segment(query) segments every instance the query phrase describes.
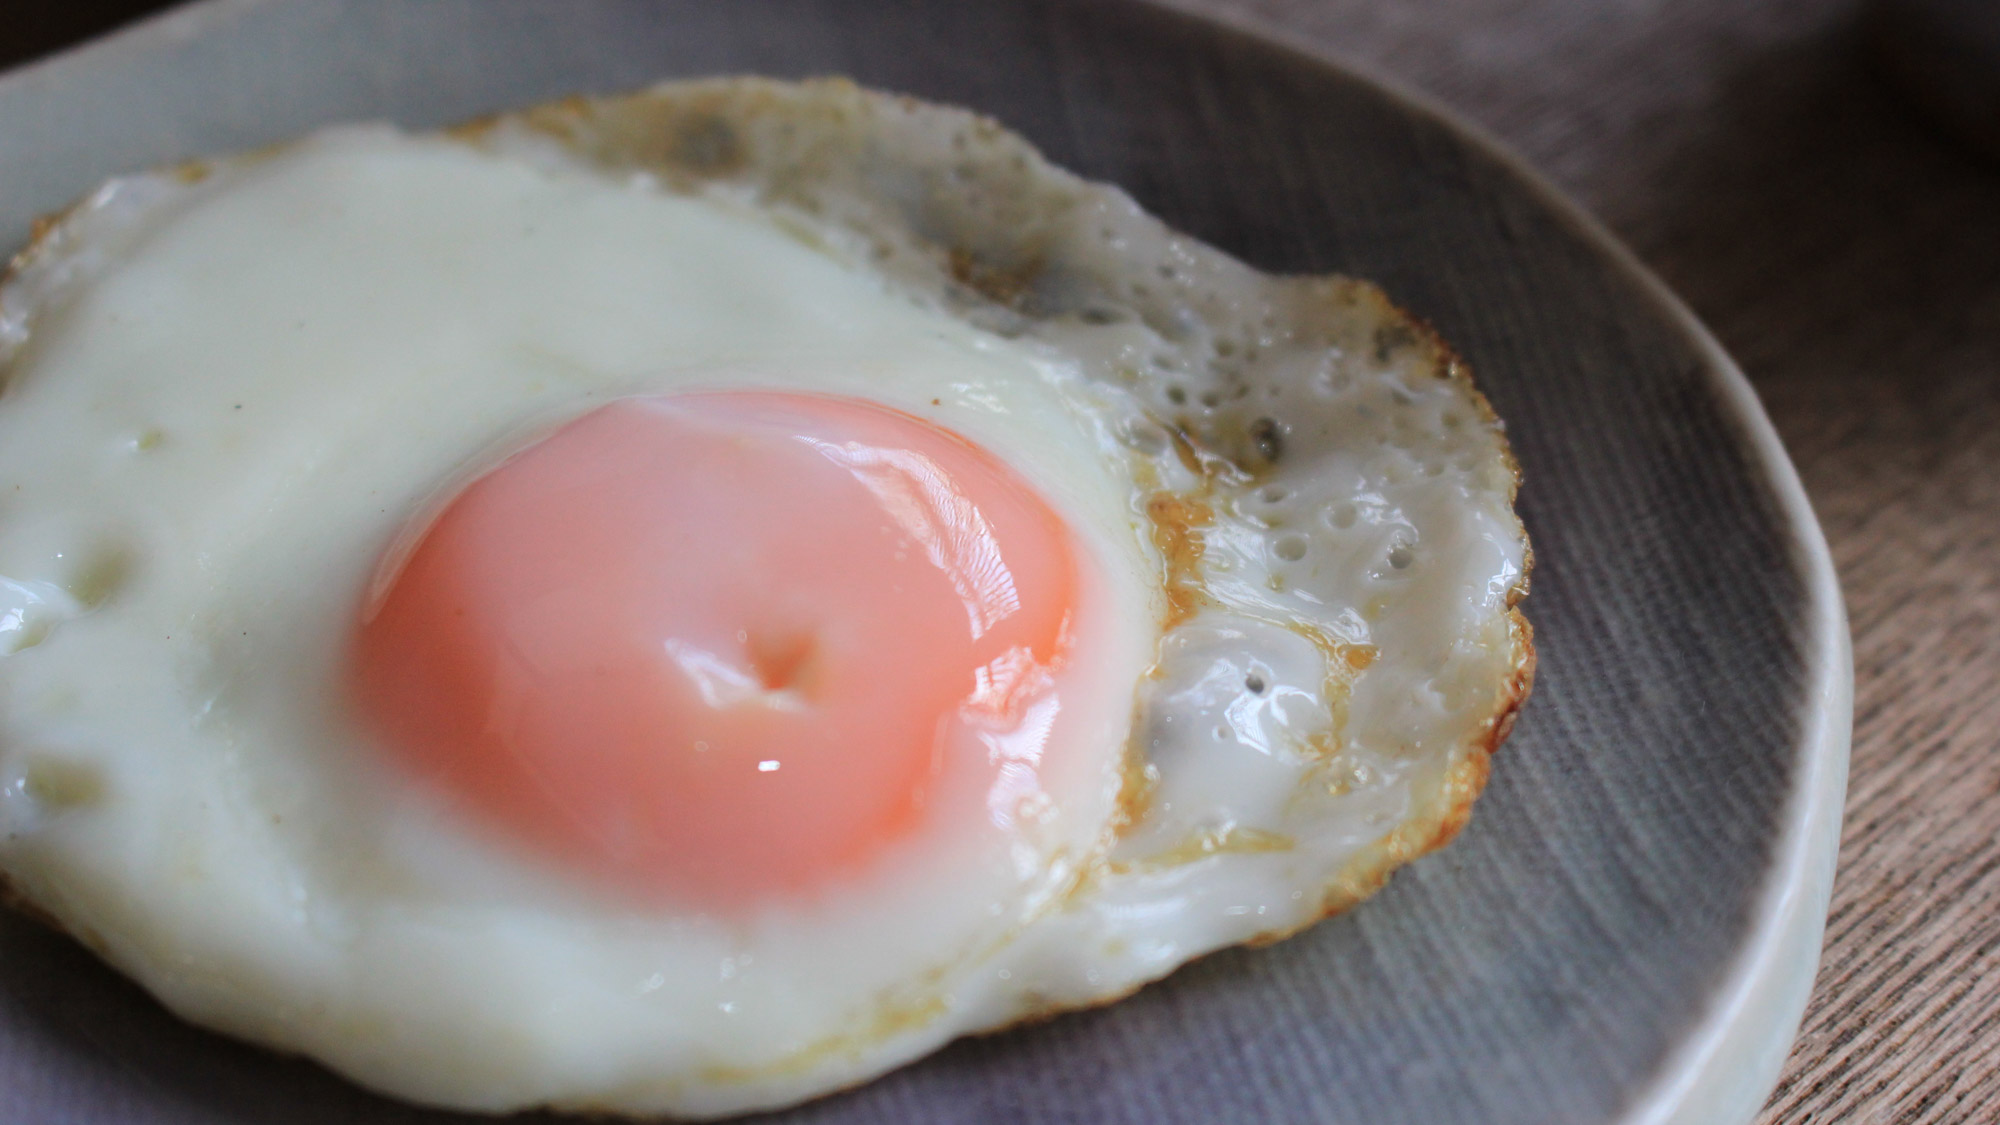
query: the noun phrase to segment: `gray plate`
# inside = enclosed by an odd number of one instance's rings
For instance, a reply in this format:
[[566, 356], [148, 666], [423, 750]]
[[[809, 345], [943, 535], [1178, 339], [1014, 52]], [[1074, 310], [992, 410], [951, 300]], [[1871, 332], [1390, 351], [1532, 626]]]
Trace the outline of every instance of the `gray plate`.
[[[1680, 307], [1597, 230], [1489, 143], [1407, 96], [1284, 46], [1143, 4], [1030, 0], [769, 0], [751, 5], [659, 0], [214, 0], [0, 81], [0, 243], [19, 244], [32, 220], [114, 172], [277, 140], [331, 121], [378, 117], [424, 127], [575, 92], [611, 92], [674, 76], [722, 72], [833, 74], [990, 112], [1081, 174], [1117, 182], [1166, 220], [1271, 271], [1345, 271], [1374, 279], [1453, 342], [1508, 423], [1527, 481], [1520, 503], [1538, 552], [1532, 599], [1542, 677], [1469, 828], [1455, 846], [1406, 870], [1374, 901], [1276, 948], [1211, 956], [1115, 1007], [958, 1045], [868, 1087], [810, 1105], [787, 1120], [826, 1122], [1104, 1121], [1175, 1122], [1534, 1123], [1746, 1120], [1768, 1089], [1803, 1006], [1822, 923], [1847, 749], [1847, 638], [1823, 544], [1789, 467], [1740, 376]], [[72, 943], [15, 917], [0, 917], [0, 1120], [68, 1123], [437, 1122], [448, 1118], [379, 1100], [324, 1072], [185, 1027]]]

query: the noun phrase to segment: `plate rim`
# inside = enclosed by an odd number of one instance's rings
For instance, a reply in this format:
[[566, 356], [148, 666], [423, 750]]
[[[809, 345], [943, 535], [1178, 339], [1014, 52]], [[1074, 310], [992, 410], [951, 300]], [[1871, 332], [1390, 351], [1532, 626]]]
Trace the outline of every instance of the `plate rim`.
[[[1788, 543], [1787, 559], [1804, 580], [1805, 692], [1791, 778], [1777, 837], [1748, 924], [1724, 974], [1700, 1004], [1704, 1010], [1668, 1050], [1656, 1073], [1634, 1085], [1638, 1093], [1607, 1125], [1709, 1125], [1751, 1121], [1769, 1098], [1802, 1023], [1821, 955], [1844, 810], [1852, 738], [1853, 672], [1851, 634], [1832, 554], [1802, 481], [1749, 379], [1685, 302], [1603, 223], [1495, 134], [1422, 88], [1367, 61], [1333, 51], [1301, 33], [1247, 13], [1201, 9], [1195, 0], [1091, 0], [1146, 10], [1215, 29], [1309, 67], [1329, 71], [1367, 88], [1398, 110], [1433, 126], [1493, 163], [1628, 281], [1692, 347], [1755, 477], [1769, 486]], [[291, 0], [190, 0], [0, 73], [0, 92], [59, 79], [79, 61], [135, 53], [199, 37], [228, 19]]]

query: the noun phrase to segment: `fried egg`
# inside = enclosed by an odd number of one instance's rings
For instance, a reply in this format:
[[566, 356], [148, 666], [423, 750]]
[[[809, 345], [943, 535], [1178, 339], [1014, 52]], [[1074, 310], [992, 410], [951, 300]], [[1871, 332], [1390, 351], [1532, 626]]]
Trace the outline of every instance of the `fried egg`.
[[348, 125], [266, 151], [113, 180], [40, 231], [0, 292], [0, 873], [13, 892], [196, 1023], [313, 1057], [374, 1089], [435, 1106], [715, 1116], [789, 1104], [878, 1075], [959, 1036], [1118, 997], [1217, 947], [1284, 936], [1357, 901], [1462, 825], [1533, 673], [1522, 598], [1530, 559], [1502, 428], [1447, 348], [1362, 281], [1267, 276], [1162, 226], [1114, 188], [1078, 180], [987, 119], [831, 82], [739, 79], [539, 107], [434, 136]]

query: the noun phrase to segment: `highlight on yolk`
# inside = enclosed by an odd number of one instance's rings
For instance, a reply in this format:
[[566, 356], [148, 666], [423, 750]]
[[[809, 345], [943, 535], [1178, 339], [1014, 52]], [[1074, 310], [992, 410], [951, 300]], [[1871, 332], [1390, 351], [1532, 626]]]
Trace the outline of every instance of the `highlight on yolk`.
[[987, 753], [994, 732], [1046, 726], [1075, 608], [1079, 572], [1069, 529], [1025, 481], [984, 450], [927, 421], [859, 400], [774, 392], [718, 392], [617, 400], [563, 427], [469, 484], [434, 518], [364, 608], [351, 670], [356, 704], [392, 754], [487, 822], [594, 875], [642, 892], [723, 905], [812, 885], [914, 832], [942, 775], [1021, 768]]

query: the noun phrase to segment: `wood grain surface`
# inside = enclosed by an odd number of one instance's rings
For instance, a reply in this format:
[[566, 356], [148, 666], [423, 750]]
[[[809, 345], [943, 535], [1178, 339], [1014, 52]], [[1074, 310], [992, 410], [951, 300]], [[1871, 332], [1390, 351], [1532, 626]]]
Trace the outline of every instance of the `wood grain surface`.
[[[2000, 1055], [1982, 1047], [2000, 1027], [2000, 679], [2000, 172], [1932, 131], [1875, 72], [1864, 6], [1844, 0], [1462, 0], [1414, 5], [1376, 0], [1182, 0], [1185, 6], [1260, 22], [1432, 93], [1504, 139], [1611, 226], [1687, 300], [1749, 372], [1797, 462], [1832, 544], [1851, 612], [1858, 674], [1853, 769], [1841, 865], [1817, 989], [1801, 1036], [1763, 1124], [2000, 1121]], [[118, 0], [67, 5], [13, 5], [0, 25], [0, 62], [21, 61], [155, 5]]]

